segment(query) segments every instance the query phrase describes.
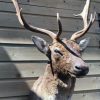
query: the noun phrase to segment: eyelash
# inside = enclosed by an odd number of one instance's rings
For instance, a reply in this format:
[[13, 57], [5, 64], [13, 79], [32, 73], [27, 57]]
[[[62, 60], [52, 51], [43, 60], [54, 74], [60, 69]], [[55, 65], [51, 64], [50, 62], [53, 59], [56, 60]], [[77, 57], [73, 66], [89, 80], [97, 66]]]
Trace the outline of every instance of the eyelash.
[[56, 49], [56, 50], [53, 51], [57, 53], [59, 53], [62, 57], [63, 55], [60, 51]]

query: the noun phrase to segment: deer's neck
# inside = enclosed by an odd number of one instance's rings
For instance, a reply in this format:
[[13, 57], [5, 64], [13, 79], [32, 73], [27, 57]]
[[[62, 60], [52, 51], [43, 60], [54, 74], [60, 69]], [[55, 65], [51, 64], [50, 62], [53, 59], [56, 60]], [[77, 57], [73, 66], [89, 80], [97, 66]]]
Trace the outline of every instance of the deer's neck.
[[44, 76], [47, 77], [53, 81], [52, 85], [50, 85], [52, 86], [48, 88], [50, 89], [51, 88], [52, 90], [54, 82], [56, 84], [54, 86], [56, 87], [54, 87], [56, 91], [56, 93], [55, 91], [56, 96], [57, 99], [55, 100], [63, 100], [62, 97], [63, 96], [65, 96], [65, 98], [69, 97], [68, 98], [71, 96], [75, 86], [76, 78], [75, 77], [71, 77], [68, 73], [68, 75], [62, 75], [64, 74], [60, 73], [59, 74], [54, 72], [54, 74], [53, 76], [52, 70], [50, 65], [49, 63], [46, 67], [45, 71]]
[[[49, 63], [46, 67], [44, 75], [41, 77], [35, 82], [32, 90], [41, 98], [43, 98], [40, 100], [70, 100], [67, 98], [71, 97], [72, 93], [74, 88], [75, 82], [76, 79], [69, 76], [66, 76], [66, 79], [65, 76], [63, 78], [63, 74], [61, 78], [58, 74], [57, 76], [57, 73], [54, 73], [54, 76], [52, 73], [51, 67]], [[68, 85], [67, 87], [65, 86]]]

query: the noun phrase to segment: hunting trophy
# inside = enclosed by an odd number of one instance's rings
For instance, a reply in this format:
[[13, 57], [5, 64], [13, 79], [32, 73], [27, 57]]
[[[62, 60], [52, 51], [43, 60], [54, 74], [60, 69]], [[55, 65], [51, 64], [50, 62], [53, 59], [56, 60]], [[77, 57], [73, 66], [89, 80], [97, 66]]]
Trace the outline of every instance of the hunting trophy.
[[82, 58], [81, 52], [87, 47], [89, 40], [88, 38], [81, 40], [79, 44], [77, 43], [77, 39], [81, 37], [86, 34], [88, 30], [89, 30], [95, 19], [95, 13], [90, 15], [90, 18], [88, 22], [88, 17], [90, 2], [90, 0], [87, 0], [85, 6], [83, 10], [80, 14], [74, 16], [80, 16], [82, 17], [84, 26], [83, 29], [76, 32], [72, 35], [70, 39], [63, 38], [61, 39], [60, 37], [62, 33], [62, 25], [60, 20], [59, 13], [57, 13], [58, 32], [56, 34], [53, 32], [49, 30], [41, 28], [36, 27], [28, 24], [24, 18], [23, 13], [22, 15], [22, 10], [19, 5], [17, 0], [12, 0], [13, 3], [15, 7], [17, 16], [20, 23], [20, 24], [28, 30], [31, 30], [29, 31], [40, 33], [44, 35], [48, 35], [52, 40], [52, 44], [48, 44], [45, 40], [41, 38], [36, 36], [32, 36], [32, 40], [39, 51], [43, 53], [47, 56], [49, 60], [47, 65], [45, 69], [44, 75], [39, 77], [33, 85], [31, 92], [30, 100], [70, 100], [74, 90], [76, 79], [84, 76], [88, 73], [89, 69], [88, 65], [86, 64]]

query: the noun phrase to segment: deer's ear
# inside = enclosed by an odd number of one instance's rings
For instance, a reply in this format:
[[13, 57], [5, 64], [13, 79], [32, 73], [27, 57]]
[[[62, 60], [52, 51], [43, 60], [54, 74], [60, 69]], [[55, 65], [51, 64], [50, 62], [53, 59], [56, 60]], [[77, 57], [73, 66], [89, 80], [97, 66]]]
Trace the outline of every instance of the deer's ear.
[[32, 40], [38, 49], [40, 51], [45, 54], [47, 54], [48, 50], [49, 50], [49, 46], [46, 41], [39, 37], [35, 36], [34, 37], [33, 35]]
[[86, 38], [82, 40], [81, 40], [79, 44], [81, 52], [82, 50], [83, 52], [88, 45], [90, 40], [90, 39], [91, 38]]

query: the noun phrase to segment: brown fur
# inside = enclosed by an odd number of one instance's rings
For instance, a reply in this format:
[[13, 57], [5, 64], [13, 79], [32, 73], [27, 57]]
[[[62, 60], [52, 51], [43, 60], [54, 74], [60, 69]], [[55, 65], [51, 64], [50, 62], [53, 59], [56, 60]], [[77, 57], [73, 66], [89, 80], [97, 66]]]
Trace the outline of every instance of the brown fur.
[[[66, 40], [66, 39], [61, 41], [60, 36], [62, 32], [62, 25], [59, 16], [59, 14], [57, 13], [58, 31], [56, 35], [54, 32], [44, 29], [36, 27], [33, 26], [28, 24], [25, 20], [22, 14], [22, 10], [20, 8], [17, 0], [12, 0], [13, 3], [16, 9], [16, 11], [18, 19], [22, 26], [23, 26], [27, 29], [33, 32], [37, 32], [48, 35], [49, 36], [53, 39], [53, 43], [52, 45], [48, 47], [48, 44], [42, 39], [33, 35], [32, 39], [34, 43], [41, 52], [47, 55], [50, 61], [50, 64], [47, 65], [46, 68], [44, 75], [41, 77], [34, 83], [31, 94], [32, 96], [32, 100], [70, 100], [72, 93], [74, 89], [76, 78], [77, 77], [83, 76], [87, 74], [89, 70], [88, 66], [86, 64], [81, 57], [80, 50], [80, 48], [78, 44], [73, 41], [75, 41], [79, 38], [83, 36], [89, 29], [90, 27], [93, 23], [95, 19], [95, 13], [93, 17], [92, 15], [89, 22], [89, 24], [87, 20], [89, 7], [90, 3], [90, 0], [87, 0], [84, 8], [81, 14], [76, 15], [79, 16], [81, 16], [83, 20], [84, 24], [84, 28], [83, 29], [79, 31], [74, 33], [71, 37], [70, 40]], [[87, 46], [86, 43], [84, 47], [86, 47]], [[86, 48], [83, 48], [83, 49], [84, 50]], [[85, 39], [84, 43], [86, 41]], [[81, 43], [82, 45], [82, 42]]]
[[53, 76], [51, 70], [50, 65], [47, 65], [46, 68], [44, 75], [37, 80], [34, 84], [32, 89], [33, 93], [36, 93], [37, 95], [38, 96], [34, 98], [34, 94], [33, 96], [33, 100], [38, 100], [38, 97], [42, 98], [39, 100], [69, 100], [69, 98], [70, 98], [72, 94], [74, 89], [75, 81], [76, 79], [73, 77], [72, 79], [71, 76], [66, 76], [66, 79], [61, 80], [66, 84], [67, 84], [67, 87], [66, 88], [64, 87], [60, 84], [59, 83], [58, 79], [60, 79], [56, 76], [57, 75]]
[[[67, 51], [63, 45], [57, 42], [53, 44], [50, 48], [50, 49], [54, 49], [55, 47], [60, 48], [60, 52], [61, 51], [63, 55], [64, 56], [60, 57], [56, 55], [52, 55], [52, 59], [54, 67], [53, 65], [53, 67], [55, 71], [60, 72], [64, 74], [67, 74], [67, 70], [68, 72], [71, 68], [72, 64], [72, 62], [70, 58], [70, 52], [68, 50]], [[79, 45], [72, 41], [68, 40], [64, 40], [64, 43], [67, 44], [68, 44], [72, 47], [79, 52], [79, 49], [80, 51]]]
[[[71, 75], [71, 72], [70, 75], [68, 71], [72, 71], [72, 63], [70, 57], [70, 52], [65, 49], [65, 47], [61, 44], [57, 42], [54, 43], [50, 46], [52, 62], [53, 66], [54, 76], [52, 73], [51, 68], [49, 63], [46, 67], [46, 69], [44, 75], [39, 78], [34, 84], [32, 90], [32, 92], [36, 94], [37, 96], [37, 97], [33, 95], [33, 99], [36, 100], [70, 100], [71, 97], [74, 89], [76, 79], [75, 76]], [[80, 48], [79, 48], [78, 44], [74, 43], [73, 41], [69, 41], [65, 40], [64, 43], [67, 43], [76, 50], [79, 51]], [[63, 55], [62, 57], [56, 54], [53, 54], [54, 47], [55, 48], [59, 48]]]

